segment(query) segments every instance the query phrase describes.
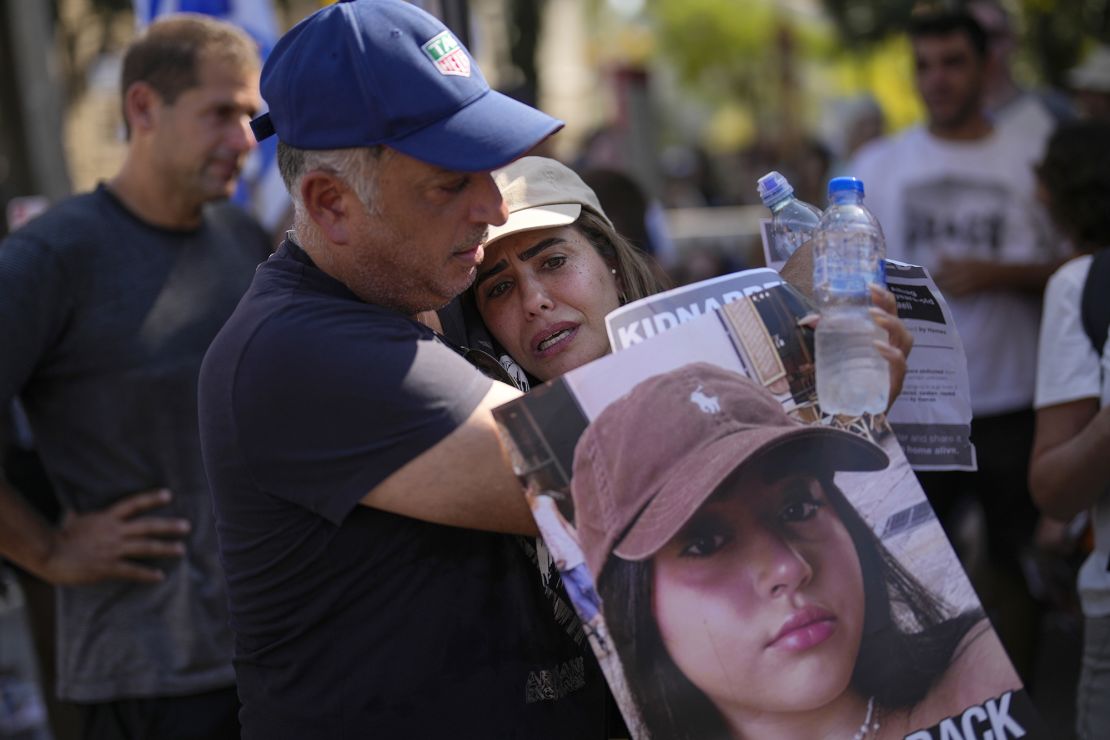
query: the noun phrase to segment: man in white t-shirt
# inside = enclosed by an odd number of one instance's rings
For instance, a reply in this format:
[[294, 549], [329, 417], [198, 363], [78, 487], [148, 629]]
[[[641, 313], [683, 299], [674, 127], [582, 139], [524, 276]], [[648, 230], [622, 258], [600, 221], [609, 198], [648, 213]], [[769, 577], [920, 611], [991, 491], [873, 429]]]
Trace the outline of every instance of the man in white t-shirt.
[[1085, 619], [1083, 663], [1077, 695], [1077, 731], [1080, 738], [1110, 738], [1110, 454], [1110, 368], [1105, 341], [1093, 341], [1092, 333], [1105, 338], [1105, 326], [1090, 333], [1084, 326], [1081, 304], [1087, 279], [1099, 281], [1093, 289], [1105, 294], [1110, 285], [1102, 284], [1105, 273], [1099, 270], [1089, 279], [1094, 259], [1090, 252], [1110, 247], [1110, 214], [1103, 201], [1110, 190], [1110, 122], [1087, 122], [1064, 125], [1052, 138], [1039, 173], [1054, 220], [1083, 254], [1065, 264], [1050, 278], [1046, 289], [1036, 382], [1036, 434], [1029, 482], [1036, 504], [1047, 516], [1066, 521], [1089, 509], [1094, 531], [1094, 548], [1079, 572], [1078, 587]]
[[971, 573], [980, 595], [1016, 665], [1027, 680], [1037, 631], [1035, 605], [1020, 574], [1019, 555], [1029, 542], [1037, 516], [1024, 482], [1033, 429], [1032, 403], [1041, 290], [1056, 265], [1056, 244], [1042, 208], [1036, 201], [1032, 165], [1039, 160], [1043, 141], [1032, 141], [1009, 130], [995, 127], [982, 108], [987, 69], [987, 38], [981, 26], [967, 12], [933, 12], [913, 15], [909, 31], [915, 62], [916, 83], [929, 117], [926, 123], [861, 149], [849, 173], [865, 181], [867, 202], [884, 229], [889, 257], [927, 266], [947, 298], [967, 354], [973, 420], [971, 437], [977, 448], [978, 472], [921, 474], [921, 482], [942, 521], [952, 526], [962, 508], [977, 501], [985, 514], [989, 565]]

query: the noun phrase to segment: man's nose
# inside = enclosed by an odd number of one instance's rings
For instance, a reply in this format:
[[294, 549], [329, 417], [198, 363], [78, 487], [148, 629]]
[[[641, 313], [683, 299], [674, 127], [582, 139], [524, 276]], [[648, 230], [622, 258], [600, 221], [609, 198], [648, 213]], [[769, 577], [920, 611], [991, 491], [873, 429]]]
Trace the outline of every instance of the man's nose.
[[509, 215], [508, 206], [504, 200], [491, 174], [485, 173], [478, 176], [471, 212], [471, 220], [477, 223], [482, 223], [497, 226], [503, 225], [507, 220]]
[[235, 122], [230, 125], [227, 137], [228, 146], [234, 151], [240, 153], [246, 153], [258, 145], [250, 126], [251, 116], [244, 115], [238, 117]]

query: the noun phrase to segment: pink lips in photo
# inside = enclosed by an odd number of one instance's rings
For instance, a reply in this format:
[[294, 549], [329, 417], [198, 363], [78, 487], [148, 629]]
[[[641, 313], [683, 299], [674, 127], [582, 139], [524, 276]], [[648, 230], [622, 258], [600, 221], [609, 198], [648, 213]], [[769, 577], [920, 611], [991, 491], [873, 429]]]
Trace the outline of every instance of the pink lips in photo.
[[802, 651], [814, 647], [831, 637], [836, 628], [837, 620], [833, 614], [822, 608], [807, 606], [793, 612], [785, 621], [779, 631], [767, 646], [792, 651]]

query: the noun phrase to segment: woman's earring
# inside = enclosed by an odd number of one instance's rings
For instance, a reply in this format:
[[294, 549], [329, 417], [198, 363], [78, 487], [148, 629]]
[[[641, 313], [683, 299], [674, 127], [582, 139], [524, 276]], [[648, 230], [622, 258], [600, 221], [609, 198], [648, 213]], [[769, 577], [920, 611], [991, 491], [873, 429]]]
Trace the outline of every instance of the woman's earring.
[[[620, 287], [620, 281], [618, 278], [618, 299], [621, 306], [628, 302], [624, 292]], [[617, 276], [617, 271], [615, 268], [611, 268], [611, 273], [613, 276]]]

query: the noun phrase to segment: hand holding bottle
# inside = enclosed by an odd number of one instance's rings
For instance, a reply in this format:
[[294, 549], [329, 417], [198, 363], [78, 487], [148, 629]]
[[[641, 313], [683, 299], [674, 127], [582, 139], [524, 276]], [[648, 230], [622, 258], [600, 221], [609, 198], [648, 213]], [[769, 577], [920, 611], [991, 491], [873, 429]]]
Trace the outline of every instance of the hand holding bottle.
[[852, 416], [881, 413], [887, 408], [891, 389], [889, 360], [875, 345], [887, 339], [872, 319], [870, 285], [885, 286], [884, 267], [885, 243], [879, 223], [863, 204], [864, 184], [854, 177], [833, 178], [829, 185], [830, 204], [822, 217], [817, 230], [814, 261], [814, 293], [821, 316], [815, 335], [815, 356], [818, 400], [824, 413]]

